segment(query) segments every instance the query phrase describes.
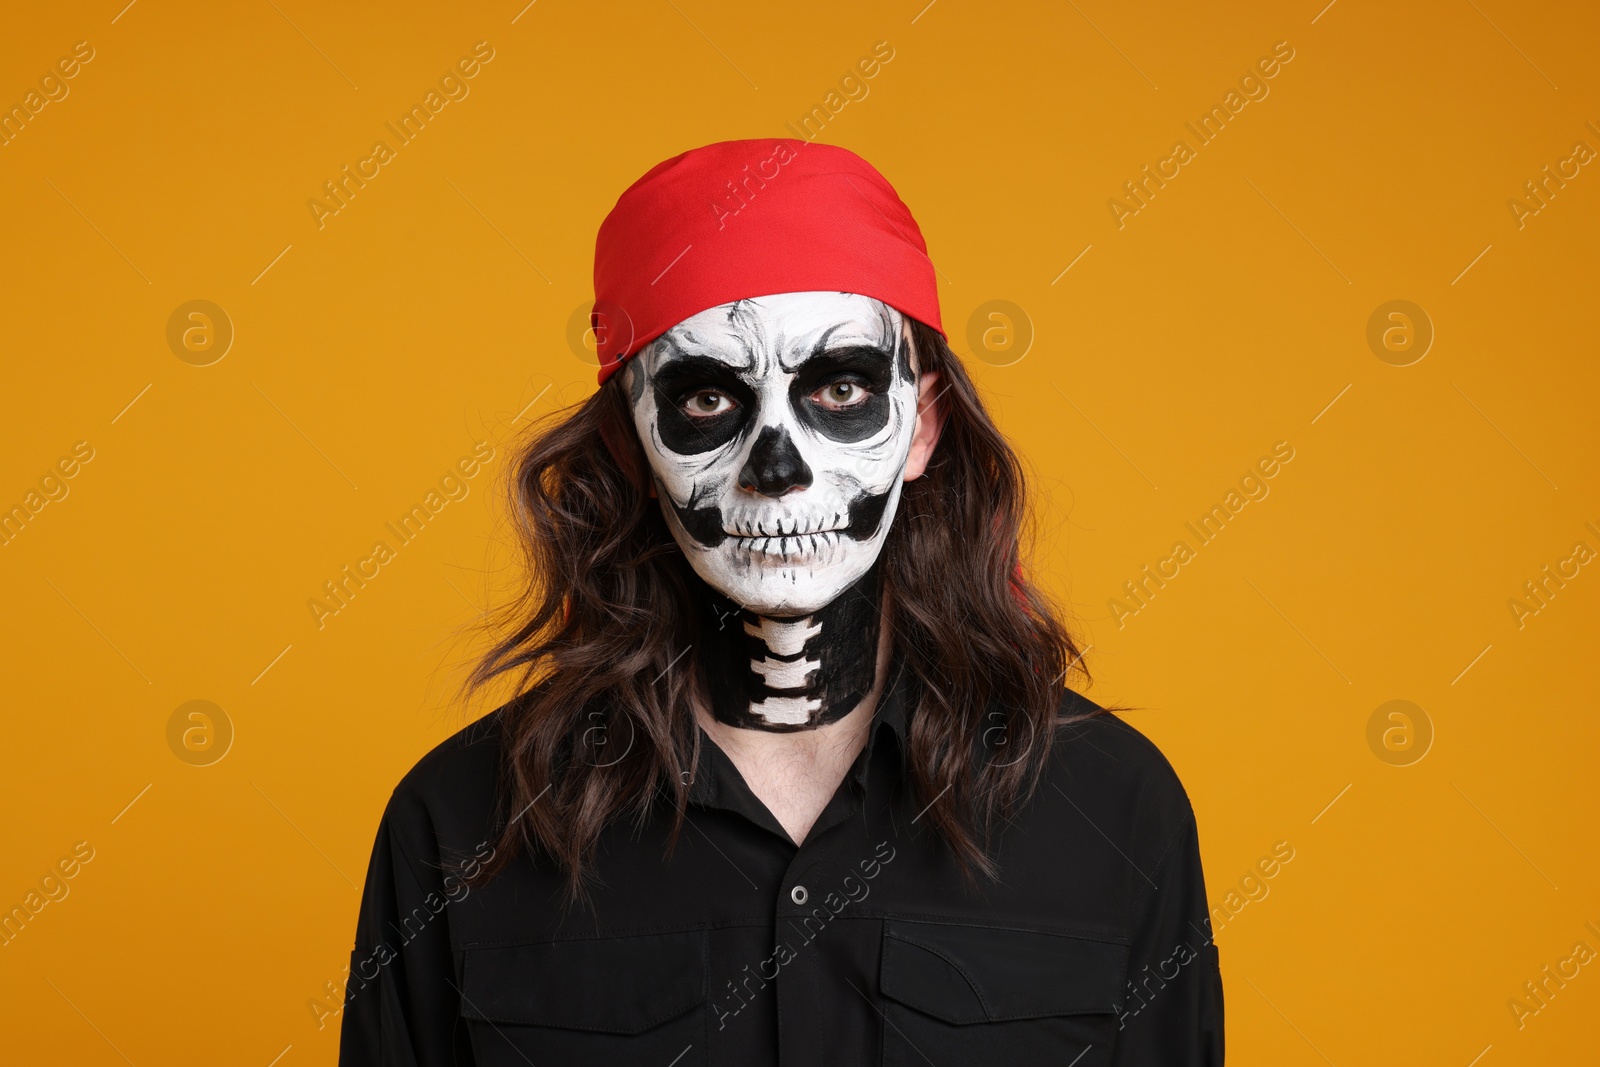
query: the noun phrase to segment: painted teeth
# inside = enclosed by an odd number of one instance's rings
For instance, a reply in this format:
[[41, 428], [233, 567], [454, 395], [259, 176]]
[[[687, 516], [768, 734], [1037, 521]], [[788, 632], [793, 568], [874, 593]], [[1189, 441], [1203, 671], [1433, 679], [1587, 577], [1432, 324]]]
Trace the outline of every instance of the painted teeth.
[[727, 531], [729, 536], [745, 538], [781, 538], [804, 537], [842, 532], [843, 523], [840, 516], [834, 515], [831, 525], [824, 520], [808, 523], [800, 519], [786, 520], [781, 518], [770, 523], [760, 522]]
[[785, 558], [809, 554], [818, 554], [839, 539], [838, 531], [822, 531], [810, 534], [761, 536], [749, 538], [748, 552]]

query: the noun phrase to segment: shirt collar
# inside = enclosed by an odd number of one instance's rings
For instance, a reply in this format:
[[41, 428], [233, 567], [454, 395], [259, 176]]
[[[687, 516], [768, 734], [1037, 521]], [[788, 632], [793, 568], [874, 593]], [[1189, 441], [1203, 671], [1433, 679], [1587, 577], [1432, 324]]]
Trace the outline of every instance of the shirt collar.
[[908, 712], [912, 699], [913, 676], [907, 668], [904, 660], [897, 660], [891, 664], [889, 678], [874, 715], [864, 750], [852, 769], [851, 775], [858, 784], [865, 788], [867, 771], [873, 760], [881, 735], [886, 733], [892, 738], [899, 768], [903, 774], [908, 742]]

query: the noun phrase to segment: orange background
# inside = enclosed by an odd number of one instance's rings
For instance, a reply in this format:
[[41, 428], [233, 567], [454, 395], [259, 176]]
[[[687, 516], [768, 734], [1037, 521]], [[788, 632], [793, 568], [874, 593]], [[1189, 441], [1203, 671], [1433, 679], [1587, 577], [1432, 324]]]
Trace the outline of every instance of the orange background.
[[[1600, 176], [1586, 165], [1520, 226], [1507, 201], [1583, 142], [1600, 150], [1593, 5], [1424, 4], [1028, 5], [813, 3], [779, 12], [744, 3], [333, 5], [290, 0], [240, 5], [112, 1], [13, 10], [0, 44], [0, 103], [18, 103], [82, 39], [95, 54], [0, 152], [0, 224], [6, 233], [0, 506], [18, 505], [80, 440], [94, 454], [0, 551], [6, 633], [0, 904], [16, 906], [80, 840], [94, 855], [0, 953], [6, 1053], [17, 1062], [333, 1064], [338, 1037], [307, 1006], [347, 964], [364, 866], [387, 791], [422, 752], [486, 708], [451, 705], [478, 616], [513, 577], [498, 477], [528, 421], [593, 389], [593, 366], [568, 343], [570, 316], [589, 301], [594, 230], [622, 188], [660, 159], [717, 139], [784, 135], [882, 40], [895, 55], [820, 132], [880, 167], [919, 218], [940, 274], [945, 321], [1003, 425], [1039, 475], [1042, 580], [1078, 614], [1100, 702], [1121, 702], [1177, 766], [1196, 806], [1215, 905], [1281, 840], [1295, 855], [1220, 931], [1234, 1064], [1551, 1064], [1592, 1058], [1600, 964], [1589, 963], [1519, 1024], [1507, 1002], [1582, 942], [1600, 951], [1600, 866], [1594, 850], [1598, 572], [1587, 564], [1521, 625], [1507, 603], [1581, 541], [1600, 551], [1594, 308]], [[495, 57], [321, 229], [307, 205], [480, 40]], [[1120, 229], [1107, 202], [1158, 160], [1280, 40], [1295, 58]], [[1391, 299], [1420, 306], [1436, 335], [1421, 361], [1395, 367], [1368, 347], [1368, 317]], [[235, 734], [225, 758], [204, 767], [169, 743], [168, 720], [191, 699], [220, 706]], [[1207, 546], [1186, 530], [1280, 440], [1295, 454]], [[404, 547], [385, 530], [485, 440], [496, 457]], [[195, 298], [221, 307], [236, 335], [221, 360], [169, 346], [168, 318]], [[382, 538], [396, 556], [320, 629], [307, 603]], [[1182, 539], [1195, 554], [1134, 616], [1107, 604]], [[1432, 746], [1367, 740], [1374, 710], [1397, 698], [1419, 706]], [[1016, 305], [989, 340], [975, 352], [968, 320], [995, 299]]]

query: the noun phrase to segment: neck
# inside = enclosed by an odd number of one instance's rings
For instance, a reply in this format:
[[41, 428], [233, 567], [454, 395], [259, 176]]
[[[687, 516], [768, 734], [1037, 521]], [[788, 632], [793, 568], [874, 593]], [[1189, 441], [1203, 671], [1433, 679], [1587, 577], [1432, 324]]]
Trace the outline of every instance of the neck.
[[857, 707], [874, 689], [878, 667], [881, 619], [881, 589], [876, 566], [832, 602], [807, 617], [770, 617], [743, 610], [708, 588], [708, 603], [716, 625], [706, 627], [705, 665], [711, 712], [717, 721], [735, 727], [780, 732], [811, 730], [838, 721]]

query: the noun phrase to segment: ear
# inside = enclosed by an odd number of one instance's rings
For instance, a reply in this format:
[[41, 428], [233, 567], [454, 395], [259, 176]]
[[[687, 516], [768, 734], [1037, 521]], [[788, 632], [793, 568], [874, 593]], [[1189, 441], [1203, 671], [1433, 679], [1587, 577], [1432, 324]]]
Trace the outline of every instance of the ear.
[[916, 425], [902, 479], [908, 482], [920, 477], [924, 474], [941, 434], [944, 412], [940, 401], [943, 391], [940, 387], [942, 375], [936, 371], [929, 371], [919, 375]]

